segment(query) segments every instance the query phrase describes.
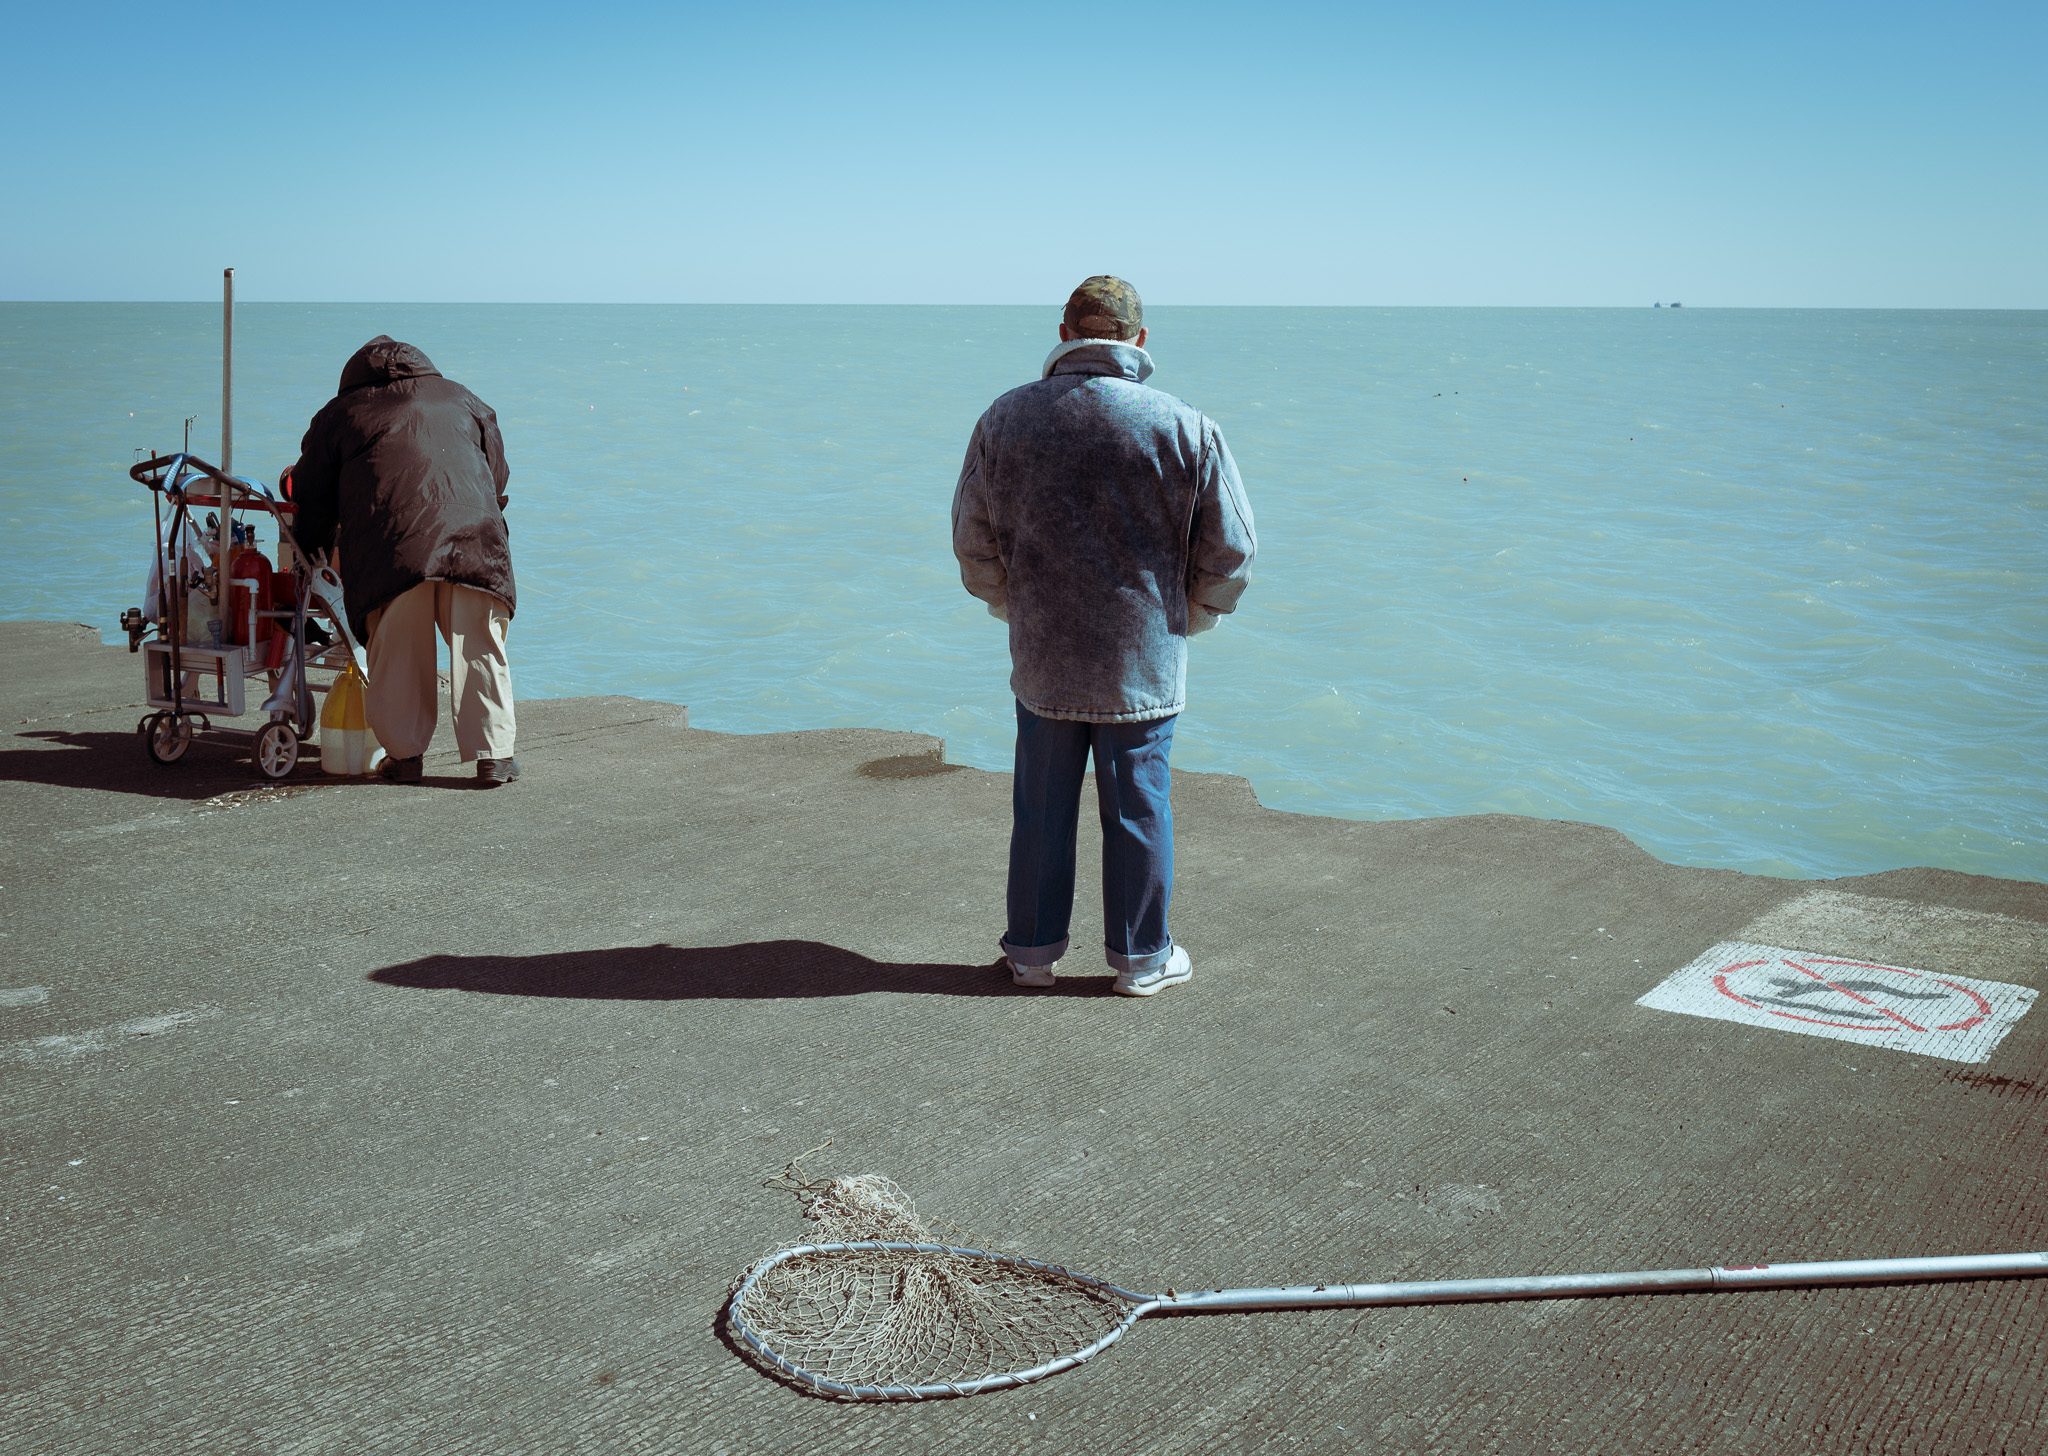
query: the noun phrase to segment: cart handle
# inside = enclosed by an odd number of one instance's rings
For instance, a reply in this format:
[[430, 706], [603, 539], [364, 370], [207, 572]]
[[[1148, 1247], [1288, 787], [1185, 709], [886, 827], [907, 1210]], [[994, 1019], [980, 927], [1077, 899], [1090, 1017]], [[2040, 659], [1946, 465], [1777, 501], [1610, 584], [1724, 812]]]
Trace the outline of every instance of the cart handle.
[[156, 491], [167, 491], [164, 472], [171, 467], [177, 467], [172, 480], [180, 480], [188, 468], [206, 476], [224, 488], [257, 497], [268, 505], [280, 504], [273, 492], [260, 482], [229, 476], [196, 456], [180, 452], [139, 462], [129, 470], [131, 479]]

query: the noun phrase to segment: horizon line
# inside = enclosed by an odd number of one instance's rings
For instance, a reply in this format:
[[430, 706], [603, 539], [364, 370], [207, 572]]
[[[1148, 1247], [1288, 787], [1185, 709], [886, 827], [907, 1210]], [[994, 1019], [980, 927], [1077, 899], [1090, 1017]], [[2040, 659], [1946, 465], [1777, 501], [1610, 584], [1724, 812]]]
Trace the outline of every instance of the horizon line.
[[[1631, 311], [1644, 308], [1684, 310], [1782, 312], [2048, 312], [2048, 305], [1926, 304], [1698, 304], [1658, 301], [1648, 304], [1543, 304], [1209, 303], [1154, 302], [1147, 307], [1167, 309], [1370, 310], [1578, 310]], [[873, 308], [937, 310], [971, 308], [1059, 309], [1062, 301], [1018, 303], [965, 302], [955, 303], [649, 300], [236, 299], [236, 306], [346, 307], [739, 308]], [[218, 298], [0, 298], [0, 306], [104, 306], [161, 305], [218, 306]]]

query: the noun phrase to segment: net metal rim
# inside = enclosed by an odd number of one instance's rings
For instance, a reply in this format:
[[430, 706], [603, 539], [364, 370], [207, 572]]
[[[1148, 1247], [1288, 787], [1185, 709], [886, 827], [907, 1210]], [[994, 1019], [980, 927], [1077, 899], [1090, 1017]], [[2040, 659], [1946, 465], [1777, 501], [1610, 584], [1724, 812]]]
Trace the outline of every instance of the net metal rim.
[[[1166, 1303], [1160, 1297], [1132, 1292], [1101, 1279], [1046, 1262], [985, 1250], [931, 1243], [866, 1240], [801, 1245], [777, 1251], [752, 1266], [734, 1290], [727, 1309], [730, 1326], [752, 1352], [797, 1382], [826, 1394], [853, 1400], [917, 1400], [969, 1395], [1026, 1384], [1082, 1364], [1121, 1338], [1139, 1319]], [[773, 1348], [747, 1322], [741, 1310], [750, 1292], [762, 1277], [784, 1262], [807, 1255], [845, 1252], [920, 1253], [964, 1257], [1060, 1277], [1107, 1294], [1132, 1306], [1117, 1326], [1081, 1350], [1024, 1370], [996, 1374], [971, 1381], [907, 1385], [851, 1385], [808, 1371]]]

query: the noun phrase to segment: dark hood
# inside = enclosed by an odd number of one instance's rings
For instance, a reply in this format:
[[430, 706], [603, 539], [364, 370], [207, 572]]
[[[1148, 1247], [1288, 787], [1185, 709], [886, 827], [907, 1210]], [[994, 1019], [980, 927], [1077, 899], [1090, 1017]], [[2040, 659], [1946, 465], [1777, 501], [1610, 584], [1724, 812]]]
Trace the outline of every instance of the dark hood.
[[414, 346], [397, 341], [385, 335], [379, 335], [356, 352], [345, 365], [341, 374], [338, 393], [345, 394], [356, 389], [390, 383], [395, 380], [426, 376], [440, 377], [430, 360]]

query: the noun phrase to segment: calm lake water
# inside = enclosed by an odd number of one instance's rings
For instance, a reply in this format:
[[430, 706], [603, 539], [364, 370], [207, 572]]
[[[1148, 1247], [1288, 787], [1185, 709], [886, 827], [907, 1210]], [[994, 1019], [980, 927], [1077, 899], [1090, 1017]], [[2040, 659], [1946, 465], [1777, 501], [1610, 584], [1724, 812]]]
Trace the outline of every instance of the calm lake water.
[[[1154, 382], [1216, 417], [1237, 454], [1258, 518], [1262, 551], [1241, 612], [1196, 643], [1176, 765], [1244, 774], [1276, 808], [1368, 818], [1507, 812], [1609, 824], [1664, 860], [1789, 876], [1837, 876], [1915, 865], [2047, 880], [2048, 313], [1170, 308], [1152, 310]], [[1007, 768], [1012, 724], [1003, 629], [958, 588], [946, 512], [968, 429], [990, 398], [1033, 377], [1054, 336], [1057, 308], [362, 306], [244, 305], [238, 312], [235, 470], [274, 480], [353, 349], [380, 331], [412, 342], [497, 408], [507, 441], [521, 606], [511, 643], [521, 696], [626, 693], [690, 704], [693, 725], [728, 732], [862, 724], [940, 734], [953, 761]], [[113, 624], [140, 596], [151, 536], [148, 496], [124, 475], [138, 448], [173, 448], [192, 414], [196, 450], [213, 460], [220, 440], [218, 306], [0, 304], [0, 616]]]

